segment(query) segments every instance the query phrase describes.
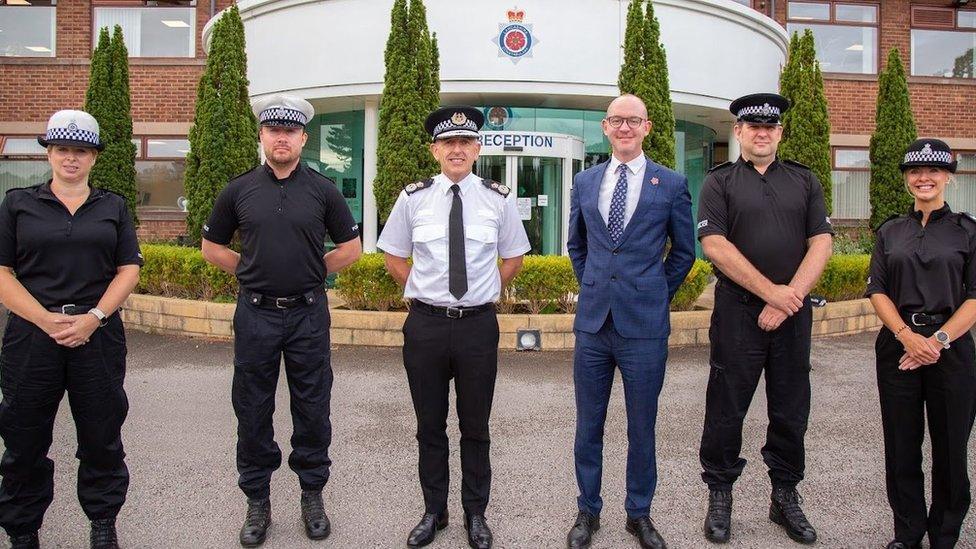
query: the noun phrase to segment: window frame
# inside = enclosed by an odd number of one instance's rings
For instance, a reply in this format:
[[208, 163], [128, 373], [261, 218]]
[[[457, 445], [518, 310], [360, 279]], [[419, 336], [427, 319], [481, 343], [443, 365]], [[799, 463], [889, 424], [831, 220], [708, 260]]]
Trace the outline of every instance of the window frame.
[[92, 0], [89, 7], [91, 26], [91, 42], [90, 46], [92, 53], [98, 43], [100, 28], [96, 28], [96, 8], [128, 8], [175, 9], [192, 9], [194, 14], [194, 21], [191, 27], [191, 35], [193, 39], [193, 45], [191, 49], [191, 55], [185, 56], [129, 56], [130, 61], [141, 59], [162, 59], [183, 60], [199, 58], [198, 51], [202, 37], [197, 36], [199, 28], [199, 13], [197, 13], [197, 0], [174, 0], [185, 4], [150, 4], [154, 2], [164, 2], [168, 0]]
[[[966, 78], [951, 76], [918, 75], [914, 74], [914, 40], [913, 31], [918, 30], [957, 33], [964, 33], [976, 35], [976, 27], [959, 27], [959, 12], [976, 12], [976, 7], [968, 7], [964, 8], [911, 4], [909, 23], [909, 45], [910, 51], [908, 73], [908, 77], [913, 79], [940, 80], [948, 80], [954, 83], [967, 83], [976, 82], [976, 75], [971, 78]], [[944, 26], [920, 24], [916, 24], [915, 20], [916, 8], [922, 8], [927, 10], [949, 12], [953, 13], [952, 26]]]
[[[5, 0], [0, 0], [0, 11], [4, 8], [48, 8], [53, 9], [54, 16], [52, 21], [51, 36], [51, 48], [50, 55], [41, 55], [19, 56], [17, 57], [32, 59], [52, 59], [57, 57], [57, 39], [58, 35], [57, 24], [57, 0], [49, 0], [51, 5], [40, 5], [28, 4], [24, 5], [20, 4], [14, 5], [7, 4]], [[13, 58], [15, 57], [0, 56], [0, 59], [7, 58]]]
[[[845, 146], [831, 146], [831, 171], [864, 171], [871, 172], [870, 161], [870, 151], [869, 147]], [[869, 163], [868, 167], [842, 167], [837, 165], [837, 153], [841, 151], [860, 151], [867, 152], [869, 157]]]
[[[874, 49], [874, 71], [869, 73], [865, 72], [837, 72], [823, 69], [824, 76], [856, 77], [877, 76], [880, 70], [881, 26], [881, 1], [876, 1], [858, 3], [841, 0], [787, 0], [786, 9], [785, 28], [791, 23], [797, 25], [821, 25], [854, 27], [858, 28], [869, 27], [876, 29]], [[829, 19], [790, 19], [789, 14], [789, 6], [794, 3], [803, 4], [829, 4]], [[876, 19], [873, 23], [836, 20], [837, 5], [859, 7], [874, 7]]]

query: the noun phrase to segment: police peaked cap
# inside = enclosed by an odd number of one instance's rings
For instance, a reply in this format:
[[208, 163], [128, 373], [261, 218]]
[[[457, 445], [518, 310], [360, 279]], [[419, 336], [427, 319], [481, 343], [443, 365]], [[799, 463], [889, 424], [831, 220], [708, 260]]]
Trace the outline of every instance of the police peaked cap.
[[736, 116], [737, 121], [764, 124], [779, 124], [782, 116], [790, 107], [790, 101], [777, 93], [757, 93], [740, 97], [731, 103], [729, 109], [732, 114]]
[[78, 110], [62, 110], [53, 114], [49, 120], [45, 135], [37, 137], [37, 141], [41, 146], [46, 147], [53, 145], [59, 145], [86, 148], [93, 148], [99, 151], [103, 150], [104, 146], [99, 137], [99, 127], [95, 118], [88, 113]]
[[253, 111], [258, 120], [260, 125], [267, 126], [305, 127], [314, 115], [314, 109], [308, 101], [296, 96], [284, 94], [274, 94], [266, 98], [256, 101], [253, 105]]
[[426, 131], [431, 135], [434, 140], [458, 136], [465, 137], [477, 137], [480, 129], [484, 123], [484, 115], [480, 110], [469, 106], [441, 107], [426, 117], [424, 125]]
[[952, 173], [956, 173], [957, 163], [951, 150], [944, 141], [937, 139], [918, 139], [907, 148], [903, 162], [899, 166], [903, 173], [913, 167], [927, 166], [941, 168]]

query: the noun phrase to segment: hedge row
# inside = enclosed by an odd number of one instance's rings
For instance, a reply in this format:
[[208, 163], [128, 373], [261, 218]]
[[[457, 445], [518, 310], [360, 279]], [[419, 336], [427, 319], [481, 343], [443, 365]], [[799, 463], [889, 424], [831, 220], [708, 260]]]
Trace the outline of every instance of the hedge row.
[[[237, 291], [236, 279], [204, 261], [198, 249], [171, 245], [145, 244], [141, 248], [145, 259], [137, 292], [168, 297], [216, 301], [232, 301]], [[499, 312], [560, 313], [575, 313], [575, 297], [579, 289], [568, 256], [526, 256], [522, 269], [506, 290], [499, 303]], [[346, 269], [337, 277], [334, 289], [351, 309], [384, 311], [403, 308], [402, 291], [385, 269], [382, 253], [369, 253]], [[830, 259], [818, 284], [812, 292], [825, 296], [830, 302], [859, 298], [863, 295], [871, 256], [862, 255], [835, 255]], [[697, 259], [691, 271], [670, 305], [672, 310], [689, 310], [704, 290], [713, 272], [710, 263]]]

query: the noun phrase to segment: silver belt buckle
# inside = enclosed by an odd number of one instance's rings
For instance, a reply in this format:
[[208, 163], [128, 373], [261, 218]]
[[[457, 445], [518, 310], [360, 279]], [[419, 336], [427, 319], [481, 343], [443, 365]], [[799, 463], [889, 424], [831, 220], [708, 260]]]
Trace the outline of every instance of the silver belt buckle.
[[62, 314], [68, 315], [69, 313], [67, 312], [68, 308], [72, 308], [76, 306], [75, 304], [66, 304], [61, 306], [61, 310]]
[[283, 298], [279, 297], [280, 298], [275, 298], [275, 304], [276, 308], [281, 309], [285, 309], [288, 307], [286, 307], [281, 304], [283, 300], [287, 298]]
[[[453, 319], [459, 319], [463, 317], [464, 311], [461, 307], [455, 307], [447, 306], [446, 309], [446, 317]], [[456, 314], [456, 316], [453, 315]]]
[[923, 326], [923, 324], [918, 323], [916, 319], [916, 316], [923, 313], [912, 313], [911, 317], [911, 321], [914, 326]]

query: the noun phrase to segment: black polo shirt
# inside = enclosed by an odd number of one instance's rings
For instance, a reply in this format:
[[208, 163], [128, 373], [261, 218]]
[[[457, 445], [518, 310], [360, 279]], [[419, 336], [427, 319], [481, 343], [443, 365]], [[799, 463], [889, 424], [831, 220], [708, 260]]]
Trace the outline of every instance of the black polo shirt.
[[241, 245], [241, 258], [236, 275], [242, 287], [268, 296], [283, 297], [301, 294], [324, 285], [326, 273], [323, 259], [327, 237], [337, 244], [359, 237], [358, 227], [341, 193], [332, 180], [300, 163], [287, 178], [279, 180], [267, 164], [255, 168], [231, 181], [217, 199], [208, 222], [203, 228], [203, 238], [220, 245], [229, 245], [235, 231], [240, 229]]
[[115, 276], [120, 265], [143, 265], [134, 227], [124, 199], [120, 195], [92, 187], [88, 198], [73, 215], [53, 194], [48, 183], [8, 191], [0, 207], [0, 265], [13, 268], [18, 280], [41, 305], [47, 308], [67, 304], [95, 306]]
[[940, 209], [932, 212], [926, 225], [921, 226], [922, 212], [916, 211], [888, 220], [878, 228], [865, 295], [886, 294], [902, 314], [917, 312], [951, 315], [968, 299], [976, 299], [976, 222], [964, 214], [955, 213], [946, 205]]
[[[724, 164], [712, 169], [705, 179], [699, 198], [697, 231], [699, 239], [709, 235], [723, 235], [739, 250], [754, 267], [775, 284], [789, 284], [807, 252], [807, 239], [820, 234], [833, 234], [824, 200], [822, 187], [816, 177], [808, 168], [796, 162], [775, 160], [768, 166], [764, 174], [760, 174], [751, 162], [740, 157], [737, 162]], [[719, 270], [716, 275], [734, 283]]]

